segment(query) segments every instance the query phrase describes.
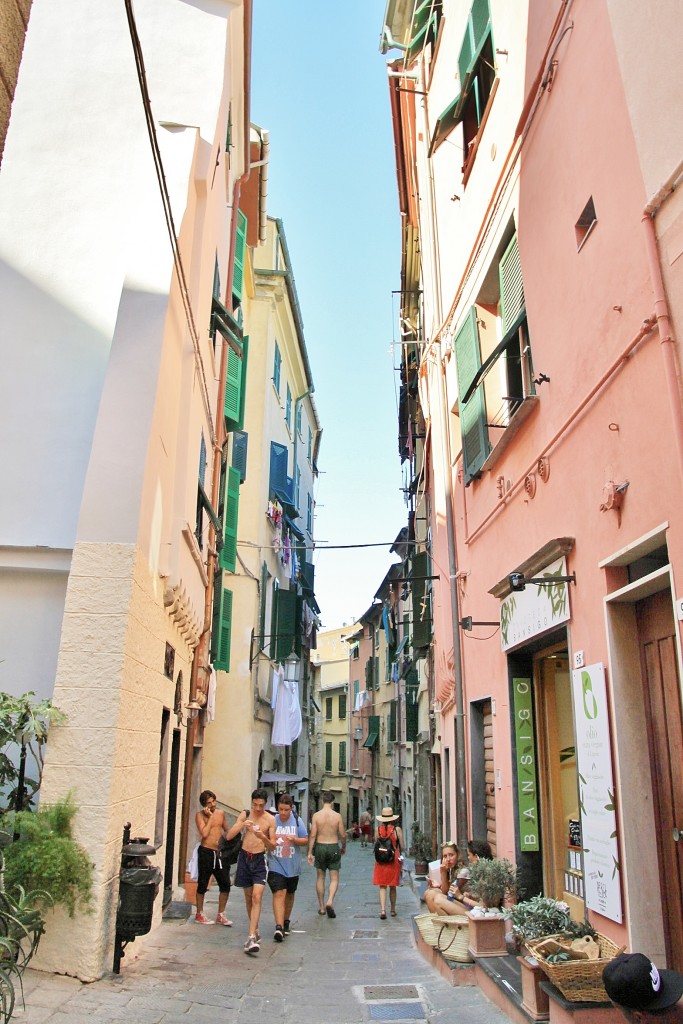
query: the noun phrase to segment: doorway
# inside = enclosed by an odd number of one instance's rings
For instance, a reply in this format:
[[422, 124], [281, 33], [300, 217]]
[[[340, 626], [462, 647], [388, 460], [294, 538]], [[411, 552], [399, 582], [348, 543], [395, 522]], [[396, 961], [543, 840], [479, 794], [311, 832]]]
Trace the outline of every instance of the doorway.
[[584, 920], [585, 913], [580, 833], [579, 794], [571, 679], [566, 642], [542, 651], [534, 657], [534, 686], [537, 706], [540, 820], [543, 856], [543, 890], [545, 895], [568, 902], [573, 920]]
[[667, 893], [662, 905], [667, 966], [683, 972], [683, 771], [683, 728], [674, 618], [671, 594], [668, 589], [636, 603], [636, 613], [655, 818], [655, 842], [662, 893]]

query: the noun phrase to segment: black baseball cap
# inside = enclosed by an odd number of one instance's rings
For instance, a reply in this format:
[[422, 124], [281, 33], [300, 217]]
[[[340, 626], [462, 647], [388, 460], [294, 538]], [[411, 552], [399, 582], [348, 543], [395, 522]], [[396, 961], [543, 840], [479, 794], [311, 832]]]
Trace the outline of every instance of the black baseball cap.
[[659, 969], [644, 954], [638, 953], [628, 954], [624, 953], [611, 960], [604, 969], [602, 977], [606, 992], [613, 1002], [630, 1009], [643, 1010], [663, 1009], [674, 1005], [683, 995], [683, 975], [673, 970]]

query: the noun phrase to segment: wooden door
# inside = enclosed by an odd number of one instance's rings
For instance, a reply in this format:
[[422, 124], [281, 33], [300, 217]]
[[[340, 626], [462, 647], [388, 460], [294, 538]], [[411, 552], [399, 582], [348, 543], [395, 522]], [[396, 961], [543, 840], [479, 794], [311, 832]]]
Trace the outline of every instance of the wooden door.
[[484, 702], [482, 706], [484, 745], [484, 756], [486, 819], [486, 839], [490, 844], [492, 852], [496, 856], [497, 845], [495, 799], [495, 779], [494, 758], [492, 705], [490, 700]]
[[683, 972], [683, 727], [675, 632], [671, 595], [668, 590], [636, 604], [636, 608], [644, 688], [656, 828], [653, 845], [658, 855], [667, 960], [667, 966]]

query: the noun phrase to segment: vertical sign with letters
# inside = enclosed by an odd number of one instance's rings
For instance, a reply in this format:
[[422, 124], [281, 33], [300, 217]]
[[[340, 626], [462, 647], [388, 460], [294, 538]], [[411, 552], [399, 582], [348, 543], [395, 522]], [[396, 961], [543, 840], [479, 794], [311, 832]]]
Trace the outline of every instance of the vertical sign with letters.
[[518, 798], [518, 813], [520, 837], [520, 847], [522, 852], [534, 852], [539, 850], [539, 818], [537, 772], [533, 722], [533, 698], [530, 678], [513, 678], [514, 732], [515, 736]]

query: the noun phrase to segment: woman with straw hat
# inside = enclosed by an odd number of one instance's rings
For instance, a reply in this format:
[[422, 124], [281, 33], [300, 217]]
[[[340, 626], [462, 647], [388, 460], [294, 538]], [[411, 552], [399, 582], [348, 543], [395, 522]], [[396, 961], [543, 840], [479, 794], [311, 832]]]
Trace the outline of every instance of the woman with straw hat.
[[400, 882], [403, 857], [402, 853], [403, 843], [403, 837], [401, 829], [395, 825], [400, 815], [394, 814], [392, 806], [383, 807], [381, 814], [376, 817], [377, 824], [374, 835], [375, 842], [384, 841], [384, 845], [393, 849], [393, 857], [387, 862], [380, 862], [376, 851], [373, 878], [373, 885], [379, 886], [380, 918], [386, 921], [386, 895], [389, 888], [391, 916], [396, 916], [396, 889]]

